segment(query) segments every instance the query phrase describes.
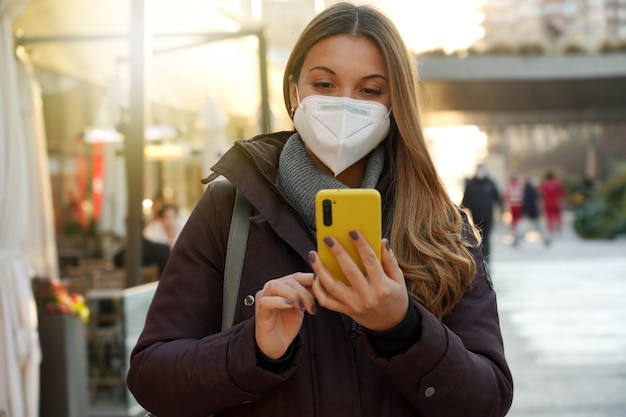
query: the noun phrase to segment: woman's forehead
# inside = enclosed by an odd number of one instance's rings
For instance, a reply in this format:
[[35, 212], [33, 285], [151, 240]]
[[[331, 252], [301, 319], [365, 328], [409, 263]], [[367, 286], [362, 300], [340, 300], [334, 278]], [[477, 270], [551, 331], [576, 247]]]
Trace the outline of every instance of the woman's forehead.
[[301, 75], [305, 76], [309, 72], [318, 69], [326, 69], [337, 72], [349, 69], [351, 71], [357, 70], [363, 73], [380, 74], [387, 77], [387, 68], [383, 55], [375, 44], [369, 38], [362, 36], [336, 35], [317, 42], [308, 52], [303, 64]]

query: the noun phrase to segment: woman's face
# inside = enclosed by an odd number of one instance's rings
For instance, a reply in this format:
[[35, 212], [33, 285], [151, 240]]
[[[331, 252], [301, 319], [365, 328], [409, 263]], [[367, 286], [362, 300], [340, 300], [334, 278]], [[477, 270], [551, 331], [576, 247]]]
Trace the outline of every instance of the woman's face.
[[177, 213], [175, 209], [169, 209], [165, 210], [163, 214], [162, 221], [166, 229], [170, 229], [174, 227], [176, 223], [177, 217]]
[[[318, 42], [309, 51], [304, 61], [297, 84], [300, 100], [310, 95], [318, 95], [342, 97], [349, 97], [354, 99], [375, 101], [384, 105], [389, 109], [391, 105], [389, 86], [389, 76], [383, 56], [378, 49], [370, 40], [363, 36], [355, 37], [347, 35], [337, 35]], [[290, 94], [291, 104], [294, 109], [298, 104], [295, 87], [292, 82]]]

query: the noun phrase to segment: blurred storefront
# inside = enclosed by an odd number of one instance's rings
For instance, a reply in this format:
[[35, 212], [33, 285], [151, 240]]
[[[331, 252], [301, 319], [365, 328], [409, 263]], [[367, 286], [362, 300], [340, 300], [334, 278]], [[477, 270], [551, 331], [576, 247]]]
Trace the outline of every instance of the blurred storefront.
[[[76, 1], [30, 3], [14, 24], [17, 47], [24, 50], [33, 64], [42, 93], [55, 214], [55, 229], [59, 238], [61, 266], [75, 264], [80, 256], [109, 258], [125, 236], [124, 218], [127, 214], [124, 163], [126, 130], [130, 115], [131, 63], [129, 35], [131, 20], [131, 2], [119, 0], [95, 7]], [[191, 210], [203, 191], [200, 179], [208, 174], [210, 167], [235, 140], [287, 123], [276, 115], [282, 115], [282, 96], [268, 96], [268, 91], [281, 91], [282, 64], [267, 60], [262, 28], [245, 27], [206, 3], [187, 0], [180, 2], [162, 1], [152, 2], [147, 10], [151, 18], [146, 20], [153, 35], [146, 81], [146, 120], [143, 199], [148, 207], [157, 201], [176, 203], [184, 212]]]
[[[128, 150], [130, 142], [136, 139], [132, 130], [134, 81], [131, 30], [131, 7], [140, 2], [119, 0], [95, 5], [73, 0], [28, 2], [13, 24], [15, 49], [32, 65], [33, 76], [40, 88], [43, 108], [43, 131], [48, 161], [60, 277], [71, 293], [83, 295], [92, 312], [86, 329], [87, 369], [90, 415], [132, 415], [138, 407], [125, 388], [124, 377], [130, 350], [142, 326], [142, 320], [155, 287], [154, 268], [142, 267], [132, 283], [123, 269], [112, 265], [113, 255], [125, 245], [135, 229], [128, 229], [129, 201], [140, 201], [144, 223], [148, 221], [159, 204], [174, 203], [187, 215], [205, 190], [199, 179], [209, 174], [211, 166], [233, 142], [270, 129], [288, 128], [287, 114], [283, 109], [282, 96], [268, 93], [282, 90], [282, 63], [269, 59], [262, 26], [243, 25], [203, 2], [193, 0], [141, 2], [146, 8], [145, 24], [150, 35], [145, 74], [145, 129], [142, 140], [143, 153], [135, 154]], [[135, 165], [142, 167], [142, 183], [137, 196], [126, 172]], [[43, 351], [43, 357], [50, 362], [50, 351]]]

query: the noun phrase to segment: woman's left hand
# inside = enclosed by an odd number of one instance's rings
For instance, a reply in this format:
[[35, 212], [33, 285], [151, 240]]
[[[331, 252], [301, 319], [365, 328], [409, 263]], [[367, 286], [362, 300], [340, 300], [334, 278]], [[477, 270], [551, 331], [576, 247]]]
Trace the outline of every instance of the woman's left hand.
[[403, 274], [393, 253], [386, 239], [381, 240], [381, 261], [379, 262], [374, 251], [361, 233], [357, 232], [351, 232], [352, 241], [358, 252], [365, 269], [365, 276], [339, 242], [331, 237], [325, 238], [332, 245], [327, 245], [337, 260], [351, 286], [345, 284], [334, 277], [324, 266], [316, 252], [310, 252], [311, 263], [317, 278], [312, 285], [313, 293], [319, 305], [331, 310], [344, 313], [366, 328], [375, 331], [383, 331], [392, 328], [403, 320], [407, 312], [409, 299]]

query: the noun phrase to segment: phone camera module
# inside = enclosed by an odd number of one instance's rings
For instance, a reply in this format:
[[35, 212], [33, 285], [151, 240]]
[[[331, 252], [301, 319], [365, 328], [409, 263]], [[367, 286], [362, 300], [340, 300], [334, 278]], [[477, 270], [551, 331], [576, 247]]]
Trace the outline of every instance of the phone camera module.
[[331, 200], [327, 199], [324, 199], [322, 202], [323, 225], [328, 226], [332, 225], [332, 207]]

